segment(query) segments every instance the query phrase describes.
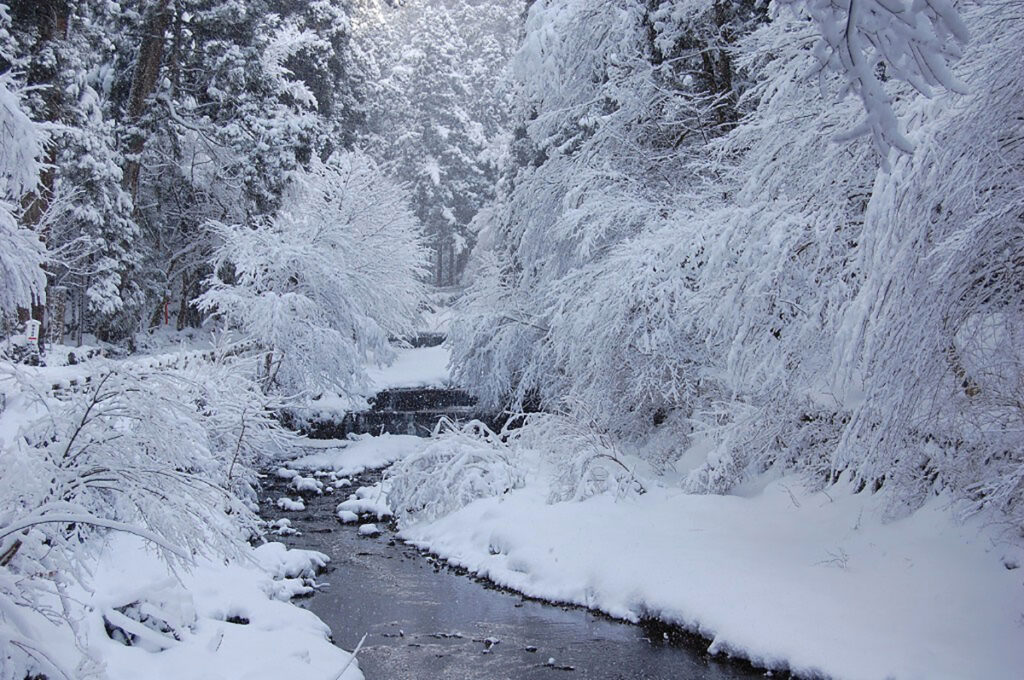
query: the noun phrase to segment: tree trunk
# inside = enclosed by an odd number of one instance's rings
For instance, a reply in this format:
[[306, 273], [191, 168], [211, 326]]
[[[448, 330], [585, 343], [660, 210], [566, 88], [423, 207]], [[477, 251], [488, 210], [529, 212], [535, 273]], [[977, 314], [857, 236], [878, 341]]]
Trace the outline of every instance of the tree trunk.
[[64, 344], [65, 334], [65, 322], [67, 290], [64, 286], [55, 287], [50, 288], [47, 297], [47, 303], [49, 310], [48, 316], [50, 326], [48, 336], [50, 344]]
[[180, 331], [184, 329], [188, 322], [189, 300], [189, 293], [191, 286], [191, 281], [186, 271], [182, 275], [182, 283], [180, 300], [176, 323], [176, 330]]
[[[28, 75], [29, 85], [46, 87], [43, 96], [44, 110], [38, 113], [41, 119], [51, 123], [59, 123], [63, 109], [62, 89], [56, 85], [61, 68], [59, 51], [56, 44], [67, 37], [70, 14], [67, 0], [38, 0], [31, 8], [30, 20], [34, 21], [37, 34], [35, 49], [37, 55], [51, 48], [54, 53], [53, 59], [40, 59], [31, 66]], [[45, 223], [44, 218], [51, 204], [56, 178], [57, 144], [50, 144], [37, 191], [23, 198], [22, 222], [37, 232], [39, 238], [46, 245], [49, 239], [48, 228]], [[44, 348], [48, 330], [45, 301], [43, 304], [32, 304], [30, 309], [17, 309], [19, 321], [25, 322], [30, 318], [40, 321], [40, 346]], [[44, 297], [49, 298], [53, 276], [51, 271], [47, 270], [47, 288]]]
[[85, 298], [85, 286], [78, 286], [77, 293], [76, 308], [78, 317], [78, 321], [75, 334], [75, 343], [77, 347], [81, 347], [83, 343], [84, 326], [86, 322], [87, 304]]
[[[155, 89], [159, 78], [164, 49], [165, 36], [171, 17], [170, 0], [157, 0], [149, 12], [144, 24], [143, 35], [132, 81], [127, 110], [127, 119], [130, 124], [136, 124], [144, 112], [147, 100]], [[140, 155], [144, 149], [145, 137], [137, 129], [132, 135], [128, 144], [126, 165], [122, 182], [134, 202], [137, 196], [140, 167]]]

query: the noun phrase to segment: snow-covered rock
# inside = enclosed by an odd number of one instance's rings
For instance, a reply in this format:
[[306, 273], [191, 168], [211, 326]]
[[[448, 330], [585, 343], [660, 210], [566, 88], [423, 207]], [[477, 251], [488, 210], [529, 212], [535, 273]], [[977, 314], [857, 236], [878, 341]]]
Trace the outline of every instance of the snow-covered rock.
[[289, 480], [294, 478], [300, 473], [296, 470], [283, 467], [279, 467], [275, 472], [276, 476], [282, 479]]
[[305, 477], [300, 475], [296, 475], [291, 480], [291, 487], [300, 494], [304, 493], [319, 494], [323, 493], [324, 486], [322, 482], [312, 477]]
[[311, 550], [289, 549], [283, 544], [278, 542], [268, 542], [254, 549], [253, 556], [260, 567], [274, 578], [294, 578], [301, 577], [312, 578], [327, 565], [330, 559], [326, 554]]
[[293, 499], [286, 497], [281, 497], [276, 503], [279, 508], [286, 511], [303, 511], [306, 509], [304, 503], [301, 498], [293, 500]]
[[338, 510], [337, 515], [338, 519], [343, 523], [349, 524], [351, 523], [355, 523], [359, 521], [359, 517], [356, 513], [346, 510]]

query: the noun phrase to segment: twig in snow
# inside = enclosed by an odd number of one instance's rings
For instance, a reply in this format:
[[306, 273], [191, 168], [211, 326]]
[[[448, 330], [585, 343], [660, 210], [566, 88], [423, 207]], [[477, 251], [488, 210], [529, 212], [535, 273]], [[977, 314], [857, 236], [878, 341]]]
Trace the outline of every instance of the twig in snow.
[[362, 648], [368, 634], [367, 632], [362, 637], [359, 643], [353, 651], [349, 660], [341, 669], [339, 673], [335, 676], [334, 680], [340, 680], [345, 673], [355, 660], [358, 653]]

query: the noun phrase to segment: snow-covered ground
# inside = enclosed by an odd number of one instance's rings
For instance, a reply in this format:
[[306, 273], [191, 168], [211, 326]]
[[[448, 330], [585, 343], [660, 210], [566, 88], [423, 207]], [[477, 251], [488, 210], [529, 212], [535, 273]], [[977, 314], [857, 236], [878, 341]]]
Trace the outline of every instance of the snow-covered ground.
[[549, 472], [539, 460], [532, 460], [526, 487], [475, 501], [441, 519], [403, 526], [402, 537], [494, 582], [532, 596], [594, 608], [631, 621], [650, 616], [682, 625], [712, 639], [711, 651], [744, 656], [763, 666], [850, 679], [911, 678], [1020, 678], [1024, 663], [1024, 559], [1020, 546], [1000, 540], [998, 529], [976, 520], [962, 524], [954, 521], [947, 503], [938, 497], [910, 517], [884, 523], [885, 499], [840, 484], [820, 493], [805, 492], [797, 478], [776, 479], [744, 496], [688, 495], [676, 489], [650, 485], [647, 494], [619, 499], [604, 494], [581, 502], [547, 503]]
[[397, 356], [391, 364], [386, 366], [370, 367], [368, 372], [371, 383], [371, 394], [390, 388], [401, 387], [436, 386], [447, 386], [450, 381], [448, 365], [450, 358], [450, 350], [444, 346], [417, 348], [402, 348], [396, 350]]
[[[348, 665], [352, 655], [329, 643], [329, 629], [314, 614], [286, 602], [292, 596], [310, 591], [306, 581], [327, 559], [322, 553], [287, 549], [280, 543], [268, 543], [252, 551], [252, 559], [223, 564], [202, 559], [194, 569], [172, 571], [138, 538], [115, 534], [110, 537], [99, 562], [93, 566], [92, 592], [75, 593], [71, 601], [93, 656], [102, 660], [110, 680], [214, 680], [280, 680], [287, 677], [332, 680]], [[112, 634], [123, 639], [123, 631], [133, 636], [131, 647], [110, 637], [105, 626], [123, 630]], [[352, 680], [364, 677], [354, 661], [341, 677]]]
[[346, 413], [369, 409], [368, 399], [383, 390], [401, 387], [449, 386], [451, 382], [449, 368], [450, 350], [443, 346], [415, 348], [395, 348], [396, 356], [390, 364], [367, 366], [368, 381], [362, 394], [343, 395], [327, 392], [303, 405], [298, 411], [305, 419], [328, 419], [342, 416]]
[[288, 462], [287, 469], [309, 471], [330, 471], [336, 477], [357, 475], [367, 470], [381, 469], [423, 447], [425, 440], [417, 436], [384, 434], [380, 436], [356, 435], [347, 440], [309, 440], [302, 448], [309, 453]]

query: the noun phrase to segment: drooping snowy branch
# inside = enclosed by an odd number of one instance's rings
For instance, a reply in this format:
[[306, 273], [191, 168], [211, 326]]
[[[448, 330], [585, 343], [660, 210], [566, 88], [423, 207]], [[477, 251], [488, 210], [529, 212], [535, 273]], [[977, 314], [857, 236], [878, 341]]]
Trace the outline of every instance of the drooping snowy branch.
[[45, 259], [45, 250], [37, 234], [19, 223], [20, 201], [27, 194], [36, 190], [47, 135], [43, 127], [31, 120], [24, 110], [21, 98], [21, 90], [11, 73], [0, 74], [0, 309], [10, 313], [17, 307], [44, 300], [46, 281], [42, 266]]
[[951, 67], [962, 55], [962, 46], [968, 41], [969, 32], [951, 0], [779, 0], [779, 5], [788, 5], [807, 13], [819, 31], [820, 38], [814, 49], [822, 71], [828, 70], [839, 75], [845, 84], [840, 96], [850, 93], [861, 98], [866, 117], [858, 125], [838, 135], [837, 139], [848, 139], [869, 134], [878, 150], [885, 159], [892, 148], [904, 153], [911, 153], [915, 147], [899, 119], [894, 94], [885, 82], [891, 79], [903, 81], [925, 97], [932, 97], [936, 87], [962, 93], [968, 88], [954, 76]]

